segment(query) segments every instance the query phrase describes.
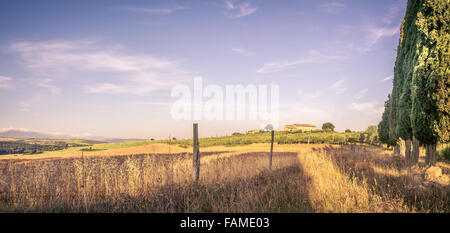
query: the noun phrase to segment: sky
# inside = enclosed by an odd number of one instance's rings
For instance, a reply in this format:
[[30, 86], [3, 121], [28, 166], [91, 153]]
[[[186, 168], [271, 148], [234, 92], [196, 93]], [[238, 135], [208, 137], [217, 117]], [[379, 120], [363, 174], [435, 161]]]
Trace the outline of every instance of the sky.
[[[13, 0], [0, 2], [0, 131], [20, 128], [34, 131], [65, 134], [79, 137], [102, 136], [126, 138], [192, 138], [192, 120], [173, 120], [170, 109], [177, 98], [171, 96], [172, 87], [182, 84], [192, 86], [194, 77], [202, 77], [205, 85], [279, 85], [279, 131], [286, 124], [300, 123], [313, 124], [320, 128], [324, 122], [332, 122], [338, 131], [350, 130], [364, 130], [370, 125], [377, 125], [381, 118], [384, 102], [392, 89], [393, 72], [400, 27], [406, 8], [407, 0], [357, 0], [327, 1], [288, 0], [278, 1], [260, 0], [120, 1], [116, 0], [40, 1]], [[228, 135], [261, 127], [261, 120], [199, 120], [200, 137]]]

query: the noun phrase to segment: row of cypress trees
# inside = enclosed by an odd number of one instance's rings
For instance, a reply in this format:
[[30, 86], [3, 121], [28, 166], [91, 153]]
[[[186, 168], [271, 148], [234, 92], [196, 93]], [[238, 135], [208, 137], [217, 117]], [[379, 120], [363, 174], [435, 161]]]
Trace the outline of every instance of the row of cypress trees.
[[426, 163], [433, 166], [436, 162], [436, 144], [440, 142], [444, 143], [449, 142], [450, 136], [449, 130], [450, 126], [450, 108], [449, 95], [450, 83], [449, 79], [450, 73], [449, 67], [450, 59], [449, 47], [450, 33], [450, 0], [408, 0], [406, 12], [402, 25], [394, 70], [393, 89], [385, 104], [385, 109], [379, 127], [379, 140], [389, 146], [394, 146], [394, 152], [400, 153], [399, 142], [404, 139], [404, 155], [410, 160], [417, 163], [419, 156], [419, 143], [427, 148]]

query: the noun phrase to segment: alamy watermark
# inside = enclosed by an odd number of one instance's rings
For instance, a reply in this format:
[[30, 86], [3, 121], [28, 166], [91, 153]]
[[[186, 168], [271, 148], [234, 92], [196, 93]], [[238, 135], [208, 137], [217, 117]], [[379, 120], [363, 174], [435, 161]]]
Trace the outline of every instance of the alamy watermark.
[[203, 86], [203, 81], [202, 77], [194, 77], [193, 90], [187, 85], [178, 85], [172, 88], [171, 96], [178, 99], [172, 104], [171, 115], [174, 120], [259, 120], [272, 125], [274, 129], [278, 128], [279, 120], [279, 85], [249, 85], [245, 86], [240, 84], [236, 85], [227, 85], [223, 86], [215, 85], [209, 85]]

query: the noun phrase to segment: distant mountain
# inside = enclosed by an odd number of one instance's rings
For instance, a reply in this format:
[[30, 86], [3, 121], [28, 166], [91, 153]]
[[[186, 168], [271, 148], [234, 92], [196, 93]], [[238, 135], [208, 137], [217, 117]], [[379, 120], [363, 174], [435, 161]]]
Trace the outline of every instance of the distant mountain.
[[0, 137], [20, 138], [29, 138], [48, 139], [71, 139], [71, 137], [64, 135], [51, 134], [47, 133], [37, 132], [19, 129], [12, 129], [8, 130], [2, 131], [0, 133]]
[[140, 141], [149, 140], [147, 139], [137, 139], [133, 138], [129, 139], [113, 138], [106, 138], [101, 141], [112, 143], [130, 142], [135, 141]]
[[30, 138], [43, 139], [77, 139], [92, 140], [111, 143], [116, 143], [134, 141], [142, 141], [147, 139], [126, 139], [106, 137], [99, 137], [91, 136], [77, 137], [68, 135], [60, 134], [48, 133], [32, 131], [24, 129], [5, 129], [0, 131], [0, 137], [7, 138], [21, 138], [26, 139]]
[[120, 143], [125, 142], [138, 141], [142, 141], [147, 140], [149, 139], [144, 139], [130, 138], [126, 139], [120, 138], [102, 137], [90, 136], [89, 137], [77, 138], [79, 139], [92, 140], [101, 141], [105, 143]]

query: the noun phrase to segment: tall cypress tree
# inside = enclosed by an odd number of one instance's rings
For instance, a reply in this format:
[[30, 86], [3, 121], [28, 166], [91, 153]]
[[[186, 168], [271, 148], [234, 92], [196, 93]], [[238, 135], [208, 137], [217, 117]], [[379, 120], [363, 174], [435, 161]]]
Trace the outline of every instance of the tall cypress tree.
[[450, 35], [449, 31], [450, 15], [450, 0], [419, 0], [420, 6], [418, 11], [416, 24], [418, 28], [418, 40], [416, 52], [418, 53], [418, 58], [414, 68], [413, 83], [412, 113], [411, 117], [413, 133], [421, 143], [425, 144], [427, 148], [427, 154], [426, 163], [434, 165], [436, 161], [436, 144], [439, 140], [443, 142], [449, 142], [449, 91], [450, 87], [449, 80], [449, 45]]
[[389, 136], [389, 138], [397, 142], [393, 145], [394, 147], [394, 153], [399, 153], [399, 148], [398, 141], [397, 143], [398, 138], [396, 134], [397, 118], [396, 120], [397, 110], [397, 106], [398, 92], [399, 92], [398, 87], [399, 78], [395, 76], [395, 73], [394, 75], [392, 97], [390, 104], [388, 116]]
[[398, 79], [400, 78], [396, 78], [394, 74], [393, 86], [392, 97], [390, 104], [388, 116], [388, 118], [389, 138], [395, 141], [394, 148], [394, 153], [399, 153], [399, 147], [398, 138], [395, 131], [397, 123], [396, 116], [396, 110], [397, 106], [396, 102], [397, 98], [394, 97], [398, 95]]
[[397, 142], [390, 137], [389, 126], [389, 117], [392, 100], [391, 94], [388, 95], [388, 100], [385, 102], [384, 107], [384, 111], [382, 117], [382, 119], [378, 126], [378, 137], [381, 142], [387, 144], [388, 148], [390, 146], [395, 146]]
[[401, 70], [402, 66], [399, 58], [401, 54], [402, 48], [404, 34], [405, 18], [402, 22], [401, 26], [399, 42], [397, 49], [397, 56], [396, 63], [394, 69], [393, 88], [392, 92], [390, 105], [388, 117], [389, 127], [389, 138], [396, 141], [394, 148], [394, 153], [398, 153], [400, 152], [399, 148], [400, 144], [398, 140], [397, 130], [398, 124], [398, 109], [400, 100], [400, 96], [402, 91], [403, 76]]
[[407, 7], [406, 13], [402, 24], [400, 40], [394, 72], [394, 76], [396, 80], [394, 87], [396, 94], [394, 101], [396, 106], [395, 117], [396, 121], [395, 130], [395, 135], [405, 140], [405, 156], [410, 160], [411, 150], [411, 142], [413, 138], [413, 133], [411, 123], [412, 98], [411, 96], [412, 80], [414, 69], [414, 65], [418, 57], [416, 52], [417, 34], [418, 30], [416, 24], [418, 10], [420, 6], [418, 1], [409, 1]]

